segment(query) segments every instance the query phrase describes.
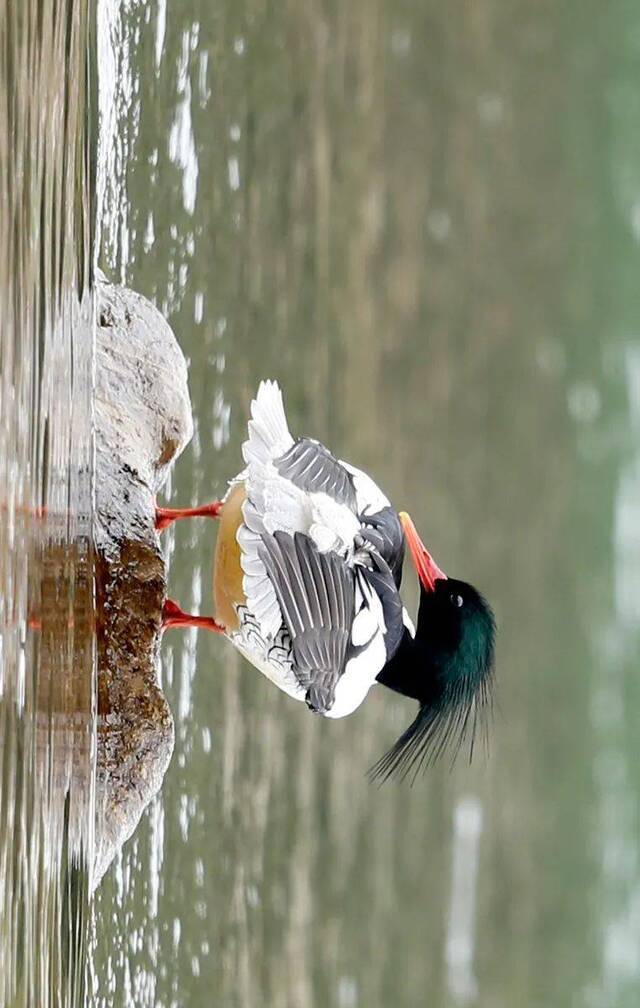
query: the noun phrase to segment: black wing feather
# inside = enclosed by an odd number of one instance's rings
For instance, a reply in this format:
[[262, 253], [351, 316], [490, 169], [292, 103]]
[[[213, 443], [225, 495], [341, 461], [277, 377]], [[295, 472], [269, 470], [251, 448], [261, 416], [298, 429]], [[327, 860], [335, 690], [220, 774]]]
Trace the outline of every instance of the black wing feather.
[[372, 551], [370, 555], [371, 568], [361, 568], [362, 575], [379, 598], [382, 605], [386, 631], [384, 640], [388, 662], [394, 656], [399, 646], [404, 632], [403, 609], [402, 603], [391, 568], [381, 556]]
[[355, 595], [355, 577], [353, 572], [339, 556], [333, 553], [321, 554], [307, 534], [295, 533], [293, 537], [282, 531], [272, 535], [263, 535], [259, 553], [275, 590], [285, 623], [291, 636], [295, 675], [307, 691], [307, 704], [319, 713], [329, 710], [333, 704], [336, 684], [344, 669], [354, 615]]
[[402, 571], [405, 546], [404, 533], [397, 513], [390, 505], [373, 514], [365, 514], [359, 515], [363, 525], [361, 532], [362, 537], [374, 547], [386, 562], [391, 570], [397, 588], [399, 588], [402, 580]]
[[310, 438], [299, 438], [284, 455], [273, 462], [280, 476], [290, 480], [300, 489], [307, 492], [324, 492], [338, 502], [346, 505], [355, 513], [357, 508], [355, 484], [352, 476], [324, 445]]

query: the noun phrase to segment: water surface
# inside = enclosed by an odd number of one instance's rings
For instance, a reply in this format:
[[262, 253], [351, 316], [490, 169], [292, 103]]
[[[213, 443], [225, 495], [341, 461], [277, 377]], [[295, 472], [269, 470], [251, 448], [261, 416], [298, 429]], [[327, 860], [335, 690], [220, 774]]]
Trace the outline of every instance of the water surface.
[[88, 69], [88, 8], [84, 3], [22, 2], [0, 4], [0, 489], [0, 1005], [51, 1008], [84, 1004], [88, 893], [93, 847], [94, 671], [91, 530], [92, 474], [91, 396], [93, 351], [92, 306], [89, 284], [91, 214], [88, 183], [87, 75]]

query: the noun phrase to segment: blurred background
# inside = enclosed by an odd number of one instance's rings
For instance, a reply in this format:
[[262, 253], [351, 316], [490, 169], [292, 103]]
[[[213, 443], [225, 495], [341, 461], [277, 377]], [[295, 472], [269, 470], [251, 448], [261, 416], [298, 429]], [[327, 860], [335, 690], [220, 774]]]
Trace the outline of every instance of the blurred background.
[[[238, 467], [250, 398], [262, 376], [281, 380], [294, 434], [311, 433], [375, 477], [397, 506], [409, 509], [441, 565], [481, 586], [495, 606], [500, 627], [496, 712], [488, 758], [439, 767], [414, 786], [371, 787], [363, 775], [411, 716], [412, 705], [380, 689], [354, 716], [334, 724], [309, 717], [214, 637], [172, 632], [163, 641], [163, 679], [177, 723], [176, 752], [161, 795], [98, 894], [93, 959], [100, 1004], [110, 1004], [104, 977], [136, 1006], [187, 1004], [409, 1008], [417, 1006], [636, 1006], [640, 990], [638, 587], [640, 583], [640, 12], [629, 3], [353, 2], [129, 2], [101, 28], [100, 68], [117, 79], [103, 155], [111, 164], [103, 196], [101, 261], [107, 273], [151, 297], [167, 316], [188, 358], [197, 435], [177, 465], [167, 502], [189, 504], [221, 494]], [[211, 612], [212, 526], [194, 521], [166, 535], [171, 591], [188, 609]], [[414, 578], [406, 572], [406, 598], [415, 602]]]
[[[129, 0], [117, 5], [98, 0], [95, 38], [89, 39], [98, 79], [88, 87], [100, 111], [93, 183], [96, 261], [108, 275], [152, 298], [171, 324], [189, 361], [196, 434], [175, 469], [165, 503], [189, 504], [218, 497], [239, 467], [249, 402], [262, 376], [282, 382], [292, 432], [320, 437], [339, 456], [370, 472], [397, 506], [409, 510], [440, 565], [484, 589], [500, 622], [496, 709], [488, 755], [437, 766], [414, 785], [370, 786], [364, 775], [412, 716], [413, 704], [380, 689], [343, 722], [312, 718], [212, 635], [171, 631], [162, 642], [162, 681], [176, 720], [176, 749], [162, 789], [96, 894], [91, 928], [90, 995], [95, 1007], [452, 1008], [636, 1008], [640, 991], [639, 708], [640, 454], [640, 10], [628, 2], [367, 1]], [[209, 614], [215, 526], [192, 521], [165, 533], [171, 594], [187, 608]], [[418, 595], [408, 567], [403, 593], [412, 607]]]

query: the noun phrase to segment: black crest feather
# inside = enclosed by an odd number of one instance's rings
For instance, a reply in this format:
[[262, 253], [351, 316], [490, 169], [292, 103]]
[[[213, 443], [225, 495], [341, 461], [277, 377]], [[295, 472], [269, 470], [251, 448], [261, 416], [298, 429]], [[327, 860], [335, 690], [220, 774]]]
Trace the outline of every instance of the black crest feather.
[[437, 704], [421, 706], [415, 719], [387, 752], [370, 769], [368, 775], [370, 780], [382, 783], [392, 777], [407, 778], [413, 783], [421, 771], [433, 765], [449, 749], [454, 763], [467, 738], [469, 743], [469, 760], [472, 759], [478, 733], [488, 745], [488, 727], [492, 708], [491, 679], [485, 679], [471, 697], [465, 694], [465, 690], [460, 690], [457, 696], [450, 696]]

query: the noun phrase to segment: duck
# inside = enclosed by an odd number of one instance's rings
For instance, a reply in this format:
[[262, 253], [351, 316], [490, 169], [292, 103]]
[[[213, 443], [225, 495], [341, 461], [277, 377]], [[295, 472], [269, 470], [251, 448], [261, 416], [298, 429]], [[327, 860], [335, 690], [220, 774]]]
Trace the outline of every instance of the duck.
[[[156, 507], [156, 529], [160, 533], [178, 520], [205, 516], [219, 522], [213, 568], [214, 617], [186, 613], [175, 601], [166, 598], [162, 613], [162, 629], [195, 626], [223, 635], [248, 661], [289, 697], [305, 703], [312, 713], [336, 720], [356, 711], [376, 683], [418, 702], [418, 711], [408, 727], [370, 771], [371, 779], [383, 781], [394, 775], [414, 777], [452, 744], [455, 754], [470, 732], [472, 749], [477, 728], [491, 704], [494, 665], [495, 619], [488, 601], [469, 583], [447, 577], [426, 549], [408, 512], [397, 512], [369, 474], [336, 457], [318, 439], [291, 436], [280, 387], [275, 380], [263, 380], [251, 405], [247, 440], [242, 444], [243, 470], [229, 482], [225, 497], [195, 508]], [[420, 599], [415, 627], [400, 596], [406, 545], [419, 581]]]

